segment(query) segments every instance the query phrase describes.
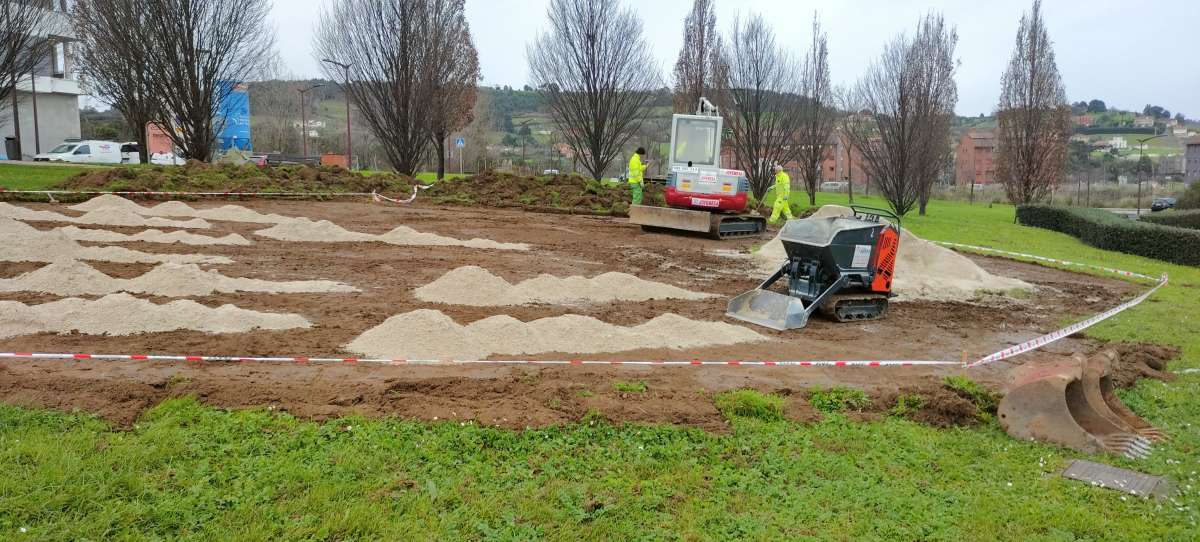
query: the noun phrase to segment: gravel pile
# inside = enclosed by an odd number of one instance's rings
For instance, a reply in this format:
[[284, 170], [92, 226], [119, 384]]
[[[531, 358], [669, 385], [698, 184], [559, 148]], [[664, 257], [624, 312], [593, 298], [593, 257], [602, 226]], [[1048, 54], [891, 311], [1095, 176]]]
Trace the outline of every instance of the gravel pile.
[[565, 278], [543, 275], [513, 284], [483, 268], [475, 266], [464, 266], [451, 271], [433, 282], [414, 291], [415, 296], [422, 301], [469, 306], [505, 306], [541, 303], [565, 305], [570, 304], [603, 303], [618, 301], [644, 301], [658, 299], [700, 300], [718, 296], [690, 291], [667, 284], [643, 280], [630, 274], [611, 272], [591, 278], [575, 276]]

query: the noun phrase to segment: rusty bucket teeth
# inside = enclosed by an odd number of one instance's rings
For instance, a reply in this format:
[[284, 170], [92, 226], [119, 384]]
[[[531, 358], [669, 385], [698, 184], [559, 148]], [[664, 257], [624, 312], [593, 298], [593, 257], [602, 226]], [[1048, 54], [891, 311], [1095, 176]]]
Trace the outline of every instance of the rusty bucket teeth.
[[1032, 365], [1024, 367], [1018, 372], [1011, 388], [999, 405], [998, 414], [1000, 422], [1007, 432], [1015, 438], [1050, 442], [1088, 453], [1109, 453], [1135, 459], [1144, 459], [1152, 453], [1152, 442], [1164, 440], [1164, 435], [1125, 406], [1114, 393], [1110, 373], [1116, 354], [1109, 349], [1089, 358], [1077, 357], [1071, 361], [1045, 365]]

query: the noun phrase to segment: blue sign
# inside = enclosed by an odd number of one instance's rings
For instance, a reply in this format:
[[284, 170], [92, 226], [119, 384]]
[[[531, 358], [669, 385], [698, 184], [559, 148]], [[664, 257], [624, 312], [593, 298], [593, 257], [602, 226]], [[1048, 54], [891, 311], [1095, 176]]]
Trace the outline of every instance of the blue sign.
[[220, 151], [225, 152], [233, 149], [248, 151], [252, 149], [251, 142], [250, 104], [248, 93], [248, 86], [242, 83], [221, 82], [221, 93], [228, 93], [218, 106], [218, 116], [215, 120], [216, 125], [220, 130], [219, 135]]
[[461, 148], [465, 147], [465, 139], [461, 137], [460, 137], [456, 139], [455, 143], [456, 147]]

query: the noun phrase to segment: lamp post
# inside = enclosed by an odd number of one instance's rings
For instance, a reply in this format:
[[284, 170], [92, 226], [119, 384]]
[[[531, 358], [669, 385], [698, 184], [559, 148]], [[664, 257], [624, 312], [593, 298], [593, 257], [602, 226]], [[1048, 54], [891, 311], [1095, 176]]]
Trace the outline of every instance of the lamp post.
[[1139, 140], [1138, 183], [1137, 211], [1137, 215], [1140, 219], [1141, 211], [1142, 191], [1143, 173], [1141, 170], [1141, 163], [1144, 156], [1144, 152], [1145, 144], [1150, 141], [1156, 139], [1166, 136], [1168, 134], [1162, 134]]
[[347, 169], [353, 169], [352, 157], [351, 114], [351, 98], [349, 93], [351, 64], [343, 63], [328, 59], [323, 59], [322, 62], [324, 62], [342, 68], [344, 72], [344, 76], [343, 91], [346, 96], [346, 149]]
[[323, 84], [315, 84], [305, 88], [297, 90], [300, 97], [301, 121], [302, 150], [303, 156], [306, 160], [309, 156], [308, 149], [307, 140], [309, 136], [306, 114], [305, 95], [311, 91], [324, 86]]

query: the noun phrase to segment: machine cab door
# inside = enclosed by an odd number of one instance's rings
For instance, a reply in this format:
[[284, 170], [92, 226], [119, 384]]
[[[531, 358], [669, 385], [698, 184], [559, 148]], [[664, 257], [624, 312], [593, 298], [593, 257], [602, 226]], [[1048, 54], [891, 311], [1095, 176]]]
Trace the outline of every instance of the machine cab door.
[[672, 134], [670, 160], [673, 172], [676, 167], [685, 168], [710, 169], [720, 168], [720, 148], [723, 119], [718, 116], [674, 115], [672, 122]]

